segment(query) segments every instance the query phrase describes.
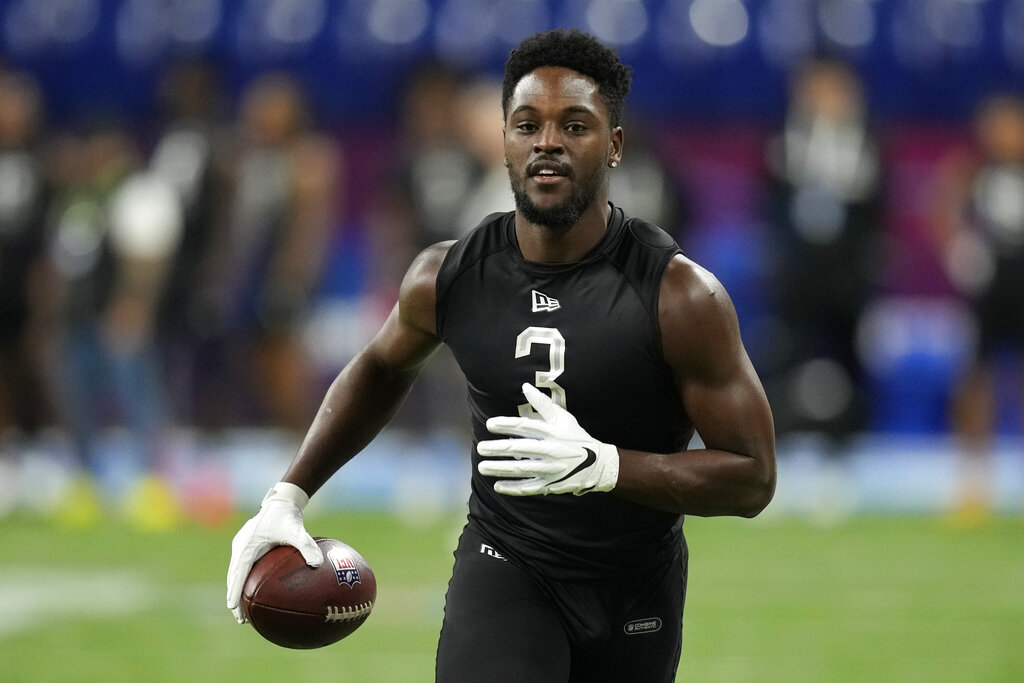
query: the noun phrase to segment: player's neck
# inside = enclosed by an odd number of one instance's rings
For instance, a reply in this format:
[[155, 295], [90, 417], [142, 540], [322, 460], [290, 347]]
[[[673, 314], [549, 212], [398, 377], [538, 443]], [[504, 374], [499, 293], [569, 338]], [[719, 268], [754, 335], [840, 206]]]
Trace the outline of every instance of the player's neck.
[[536, 263], [555, 264], [574, 263], [584, 258], [601, 240], [607, 232], [612, 208], [604, 196], [595, 200], [583, 213], [575, 224], [566, 228], [554, 228], [529, 222], [517, 212], [515, 220], [516, 236], [520, 250], [524, 259]]

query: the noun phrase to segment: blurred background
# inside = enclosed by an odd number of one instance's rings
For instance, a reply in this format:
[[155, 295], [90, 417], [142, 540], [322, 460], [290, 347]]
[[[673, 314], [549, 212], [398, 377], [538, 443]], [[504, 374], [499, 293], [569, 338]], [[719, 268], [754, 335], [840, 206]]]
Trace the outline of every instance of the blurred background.
[[[402, 272], [420, 247], [462, 234], [490, 211], [511, 208], [501, 151], [498, 81], [506, 54], [522, 36], [554, 26], [580, 26], [615, 47], [636, 72], [627, 125], [628, 158], [613, 176], [613, 201], [673, 232], [686, 252], [717, 274], [735, 300], [748, 348], [771, 396], [785, 468], [778, 507], [829, 507], [1019, 511], [1024, 481], [1020, 461], [1024, 261], [1024, 6], [1022, 0], [576, 0], [571, 2], [427, 0], [3, 0], [0, 4], [0, 276], [3, 280], [0, 392], [0, 511], [29, 504], [88, 522], [111, 500], [150, 507], [156, 527], [189, 513], [217, 516], [257, 500], [307, 425], [329, 380], [374, 331], [393, 302]], [[461, 503], [465, 440], [464, 394], [452, 362], [444, 355], [431, 366], [382, 446], [356, 489], [321, 496], [374, 503], [409, 494], [389, 468], [415, 450], [441, 460], [434, 500]], [[369, 480], [396, 491], [367, 490]]]
[[[1024, 103], [1024, 0], [51, 0], [0, 0], [0, 529], [27, 542], [0, 580], [0, 605], [27, 613], [25, 565], [43, 529], [69, 542], [112, 525], [140, 535], [167, 531], [221, 549], [285, 468], [333, 376], [372, 335], [392, 307], [403, 270], [425, 244], [462, 235], [489, 212], [513, 208], [502, 160], [499, 80], [508, 51], [524, 36], [553, 27], [580, 27], [615, 47], [634, 72], [623, 164], [612, 173], [612, 199], [629, 213], [658, 223], [725, 284], [737, 308], [746, 344], [771, 399], [779, 433], [780, 489], [765, 517], [838, 525], [878, 516], [935, 519], [959, 531], [1001, 528], [1018, 550], [1024, 486]], [[460, 376], [444, 352], [431, 363], [392, 426], [314, 498], [310, 515], [368, 514], [409, 521], [407, 542], [433, 520], [458, 519], [468, 494], [468, 418]], [[1020, 585], [1022, 566], [1012, 557], [1003, 579]], [[702, 679], [745, 680], [709, 665]], [[441, 549], [451, 546], [455, 525], [437, 530]], [[210, 572], [219, 582], [227, 557], [213, 557]], [[1024, 605], [998, 623], [1020, 626]], [[981, 642], [1000, 643], [996, 628], [981, 631]], [[1019, 658], [990, 677], [1021, 671]], [[443, 549], [437, 603], [446, 576]]]

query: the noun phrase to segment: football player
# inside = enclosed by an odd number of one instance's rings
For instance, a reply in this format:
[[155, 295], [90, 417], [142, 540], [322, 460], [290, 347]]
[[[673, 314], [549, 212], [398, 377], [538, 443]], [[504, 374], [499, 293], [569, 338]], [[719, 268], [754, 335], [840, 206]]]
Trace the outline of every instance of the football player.
[[[405, 275], [398, 302], [376, 337], [338, 374], [289, 469], [233, 541], [226, 603], [238, 618], [241, 586], [254, 560], [275, 544], [295, 544], [312, 565], [322, 558], [303, 527], [302, 508], [316, 491], [386, 425], [421, 370], [441, 344], [449, 345], [467, 381], [474, 437], [469, 515], [456, 552], [435, 664], [438, 681], [674, 681], [680, 650], [688, 556], [681, 525], [683, 514], [755, 516], [771, 501], [775, 484], [774, 428], [770, 407], [742, 343], [731, 299], [714, 276], [684, 255], [670, 235], [609, 202], [608, 178], [624, 157], [623, 107], [631, 76], [614, 52], [583, 32], [556, 30], [526, 38], [508, 57], [503, 84], [504, 146], [516, 211], [489, 216], [465, 238], [424, 249]], [[696, 430], [704, 445], [687, 450]]]

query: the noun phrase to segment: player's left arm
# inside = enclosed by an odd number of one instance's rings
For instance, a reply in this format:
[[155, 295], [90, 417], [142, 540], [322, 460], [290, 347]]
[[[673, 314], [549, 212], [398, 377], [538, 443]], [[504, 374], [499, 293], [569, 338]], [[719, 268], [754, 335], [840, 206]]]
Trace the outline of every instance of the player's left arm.
[[488, 418], [488, 431], [509, 437], [480, 441], [476, 447], [482, 459], [476, 469], [485, 476], [498, 478], [493, 485], [498, 493], [516, 496], [610, 492], [651, 507], [682, 514], [756, 516], [773, 497], [776, 476], [773, 421], [766, 397], [742, 344], [735, 310], [722, 285], [709, 273], [681, 255], [669, 264], [662, 282], [659, 315], [664, 355], [670, 366], [687, 416], [707, 446], [703, 449], [664, 454], [635, 451], [600, 442], [584, 430], [573, 415], [535, 387], [525, 383], [523, 392], [535, 412], [535, 416]]
[[621, 449], [616, 494], [659, 509], [686, 514], [755, 516], [767, 506], [774, 494], [776, 477], [774, 420], [765, 393], [743, 345], [734, 306], [721, 283], [707, 271], [683, 256], [676, 256], [668, 266], [661, 287], [659, 317], [664, 355], [673, 371], [683, 407], [706, 448], [667, 454], [654, 454]]

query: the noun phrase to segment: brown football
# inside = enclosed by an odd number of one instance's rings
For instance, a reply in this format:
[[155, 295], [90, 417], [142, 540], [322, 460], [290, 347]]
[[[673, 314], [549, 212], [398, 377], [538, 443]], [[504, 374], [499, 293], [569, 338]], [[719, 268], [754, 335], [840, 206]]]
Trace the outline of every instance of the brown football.
[[317, 537], [316, 541], [324, 556], [324, 562], [317, 568], [308, 567], [298, 550], [290, 546], [281, 546], [273, 549], [255, 563], [244, 584], [241, 602], [243, 614], [263, 637], [279, 646], [297, 649], [309, 649], [323, 647], [346, 637], [362, 625], [372, 611], [376, 598], [376, 579], [368, 563], [355, 549], [336, 539]]

